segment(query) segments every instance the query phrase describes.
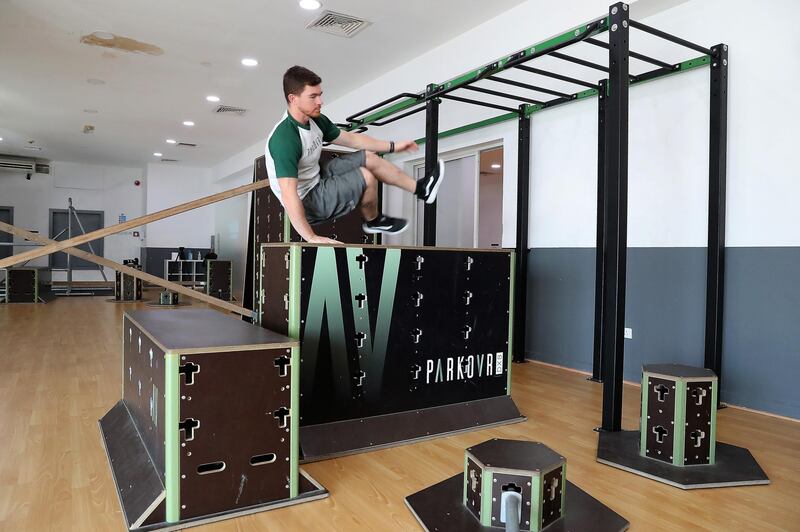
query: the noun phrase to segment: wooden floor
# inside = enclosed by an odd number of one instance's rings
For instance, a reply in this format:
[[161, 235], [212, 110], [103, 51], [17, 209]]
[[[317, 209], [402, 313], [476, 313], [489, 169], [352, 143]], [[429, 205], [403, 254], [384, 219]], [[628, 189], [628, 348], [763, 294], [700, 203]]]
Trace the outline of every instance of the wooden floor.
[[[539, 440], [567, 456], [569, 479], [628, 519], [634, 531], [678, 530], [757, 531], [800, 531], [800, 424], [731, 408], [719, 411], [719, 440], [749, 448], [773, 481], [771, 485], [690, 491], [681, 491], [595, 462], [596, 434], [591, 429], [600, 422], [601, 385], [586, 381], [583, 375], [534, 363], [513, 366], [513, 396], [528, 422], [307, 465], [306, 470], [332, 493], [328, 499], [217, 523], [196, 530], [242, 531], [421, 530], [404, 504], [404, 497], [461, 471], [464, 448], [492, 437]], [[123, 520], [97, 428], [97, 420], [120, 398], [120, 335], [122, 311], [143, 305], [107, 303], [104, 298], [61, 299], [46, 305], [0, 305], [0, 531], [103, 531], [124, 530]], [[624, 428], [637, 428], [639, 389], [626, 385]]]

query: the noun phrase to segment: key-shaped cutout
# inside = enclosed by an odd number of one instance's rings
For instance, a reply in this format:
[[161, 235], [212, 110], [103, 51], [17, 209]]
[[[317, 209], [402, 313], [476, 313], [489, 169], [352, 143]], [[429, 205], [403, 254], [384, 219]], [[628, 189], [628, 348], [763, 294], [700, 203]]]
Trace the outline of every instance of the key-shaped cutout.
[[464, 325], [461, 329], [462, 334], [464, 335], [464, 340], [469, 339], [470, 334], [472, 330], [472, 327], [468, 325]]
[[660, 425], [658, 425], [652, 428], [652, 432], [656, 435], [656, 439], [657, 443], [664, 443], [666, 437], [669, 433], [668, 429]]
[[364, 270], [366, 262], [368, 262], [368, 257], [362, 253], [356, 256], [355, 259], [358, 262], [359, 266], [359, 270]]
[[200, 371], [200, 365], [190, 362], [188, 362], [179, 366], [179, 373], [184, 375], [186, 385], [194, 385], [194, 375]]
[[478, 483], [478, 479], [477, 474], [475, 469], [471, 469], [469, 474], [471, 491], [476, 492], [477, 492]]
[[555, 500], [558, 487], [560, 483], [560, 479], [557, 477], [553, 477], [550, 483], [547, 488], [549, 500], [551, 501]]
[[701, 447], [702, 441], [706, 436], [705, 432], [699, 429], [697, 429], [689, 434], [689, 438], [693, 441], [693, 446], [697, 448]]
[[422, 265], [424, 262], [424, 258], [421, 256], [417, 256], [415, 260], [415, 267], [416, 271], [421, 271], [422, 267]]
[[422, 330], [418, 328], [414, 328], [411, 332], [415, 344], [418, 343], [422, 334]]
[[659, 384], [654, 387], [654, 391], [656, 392], [657, 396], [657, 400], [660, 402], [665, 402], [666, 397], [669, 393], [669, 388], [663, 384]]
[[289, 368], [291, 366], [291, 362], [289, 357], [285, 355], [281, 355], [283, 356], [277, 357], [274, 361], [274, 366], [278, 368], [279, 373], [279, 377], [287, 377]]
[[150, 367], [153, 367], [153, 357], [154, 359], [153, 349], [149, 349], [149, 359]]
[[273, 412], [273, 416], [278, 420], [279, 424], [279, 428], [286, 428], [287, 426], [290, 415], [290, 411], [287, 407], [283, 406]]
[[359, 331], [355, 333], [355, 338], [357, 345], [358, 348], [362, 348], [364, 346], [364, 342], [367, 336], [364, 332]]
[[366, 294], [361, 293], [354, 295], [354, 300], [355, 300], [359, 309], [363, 309], [365, 305], [367, 298]]
[[133, 341], [132, 340], [132, 328], [129, 328], [129, 342]]
[[142, 340], [140, 335], [138, 338], [138, 353], [140, 353], [141, 355]]
[[354, 374], [353, 378], [355, 386], [359, 387], [363, 386], [363, 382], [365, 378], [366, 374], [363, 370], [359, 371], [355, 376]]
[[288, 293], [283, 295], [284, 306], [284, 310], [288, 311], [289, 309], [289, 297]]
[[414, 302], [414, 307], [419, 308], [423, 299], [423, 294], [419, 292], [415, 292], [417, 293], [411, 297]]
[[189, 441], [193, 440], [195, 436], [195, 431], [199, 429], [200, 421], [196, 419], [192, 418], [188, 418], [178, 423], [179, 431], [184, 431], [184, 440]]
[[465, 259], [464, 263], [467, 271], [471, 271], [472, 263], [473, 265], [474, 261], [471, 256], [470, 258], [469, 256]]
[[695, 405], [699, 406], [703, 404], [704, 399], [707, 395], [708, 391], [704, 388], [699, 387], [697, 388], [692, 388], [691, 395], [694, 399]]
[[284, 256], [285, 266], [286, 270], [288, 271], [290, 267], [290, 255], [287, 251]]
[[470, 305], [470, 301], [473, 297], [473, 293], [469, 290], [465, 290], [463, 295], [462, 297], [462, 301], [464, 301], [465, 305], [468, 306]]
[[419, 374], [421, 371], [421, 366], [417, 364], [415, 364], [411, 366], [410, 374], [411, 373], [413, 379], [416, 380], [419, 378]]

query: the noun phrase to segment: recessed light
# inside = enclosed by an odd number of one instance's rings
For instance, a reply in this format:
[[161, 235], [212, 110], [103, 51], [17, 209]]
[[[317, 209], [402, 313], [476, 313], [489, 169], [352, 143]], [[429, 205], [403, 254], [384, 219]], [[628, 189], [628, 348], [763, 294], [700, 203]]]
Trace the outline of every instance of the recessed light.
[[1, 138], [0, 136], [0, 142], [4, 141], [3, 140], [2, 136]]
[[192, 121], [190, 121], [186, 120], [188, 121], [183, 121], [182, 123], [184, 126], [191, 127], [195, 125], [196, 124]]
[[250, 58], [245, 58], [241, 60], [241, 64], [248, 67], [254, 67], [258, 65], [258, 61], [256, 59]]
[[501, 168], [501, 164], [496, 163], [492, 163], [494, 164], [491, 164], [491, 168], [495, 169], [499, 169]]
[[100, 86], [98, 85], [104, 85], [106, 82], [104, 80], [96, 78], [89, 78], [86, 80], [88, 84]]
[[221, 99], [217, 96], [213, 95], [210, 95], [206, 97], [206, 100], [210, 102], [219, 102], [220, 100]]
[[176, 140], [172, 139], [166, 139], [166, 143], [171, 144], [176, 144], [177, 142]]
[[158, 157], [162, 157], [163, 155], [163, 154], [159, 152], [155, 152], [154, 151], [153, 156]]
[[299, 6], [304, 9], [309, 10], [315, 10], [320, 8], [322, 4], [317, 0], [299, 0]]

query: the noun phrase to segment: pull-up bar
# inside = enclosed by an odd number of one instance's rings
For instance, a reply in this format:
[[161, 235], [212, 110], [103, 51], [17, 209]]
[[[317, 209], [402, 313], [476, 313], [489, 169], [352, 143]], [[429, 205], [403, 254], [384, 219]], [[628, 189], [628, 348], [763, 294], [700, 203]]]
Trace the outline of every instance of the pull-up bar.
[[532, 73], [575, 84], [590, 88], [596, 88], [597, 84], [551, 72], [532, 67], [525, 65], [516, 65], [515, 68]]
[[[633, 58], [647, 62], [663, 68], [672, 68], [672, 65], [670, 64], [633, 51], [629, 51], [629, 56]], [[603, 41], [597, 39], [591, 38], [587, 38], [585, 42], [605, 49], [609, 49], [609, 44]]]
[[609, 68], [603, 65], [602, 65], [564, 54], [555, 52], [549, 54], [550, 56], [566, 61], [597, 70], [607, 73], [609, 72]]
[[493, 81], [523, 88], [530, 90], [561, 97], [570, 97], [571, 95], [561, 92], [546, 88], [525, 83], [495, 76], [488, 76], [486, 79]]
[[712, 51], [709, 49], [657, 29], [646, 25], [634, 20], [629, 21], [630, 26], [645, 32], [688, 48], [693, 49], [707, 55], [711, 55]]
[[506, 98], [512, 99], [523, 102], [535, 104], [541, 104], [545, 103], [542, 101], [524, 97], [516, 95], [509, 94], [498, 91], [487, 89], [480, 87], [469, 86], [465, 86], [463, 89]]
[[485, 107], [492, 108], [508, 112], [519, 113], [518, 109], [503, 106], [486, 102], [459, 97], [448, 94], [444, 94], [441, 98]]

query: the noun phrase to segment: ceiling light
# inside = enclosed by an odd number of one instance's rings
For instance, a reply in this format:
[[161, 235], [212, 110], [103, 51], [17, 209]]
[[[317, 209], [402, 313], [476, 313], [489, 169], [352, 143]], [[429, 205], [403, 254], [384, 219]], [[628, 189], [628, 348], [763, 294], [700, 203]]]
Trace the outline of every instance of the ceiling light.
[[501, 168], [501, 164], [496, 163], [492, 163], [494, 164], [491, 164], [491, 168], [495, 169], [499, 169]]
[[206, 100], [210, 102], [219, 102], [220, 100], [220, 98], [218, 96], [210, 95], [206, 97]]
[[258, 61], [256, 59], [250, 58], [245, 58], [241, 60], [241, 64], [248, 67], [254, 67], [258, 65]]
[[315, 10], [320, 8], [322, 4], [317, 0], [299, 0], [299, 6], [304, 9], [309, 10]]
[[166, 142], [169, 144], [176, 144], [177, 142], [176, 140], [172, 139], [166, 139]]
[[2, 139], [4, 138], [0, 137], [0, 142], [4, 140]]
[[196, 124], [192, 121], [190, 121], [186, 120], [188, 121], [183, 121], [183, 125], [186, 126], [190, 127], [195, 125]]
[[162, 157], [163, 155], [163, 154], [159, 152], [155, 152], [154, 151], [153, 156], [158, 157]]

